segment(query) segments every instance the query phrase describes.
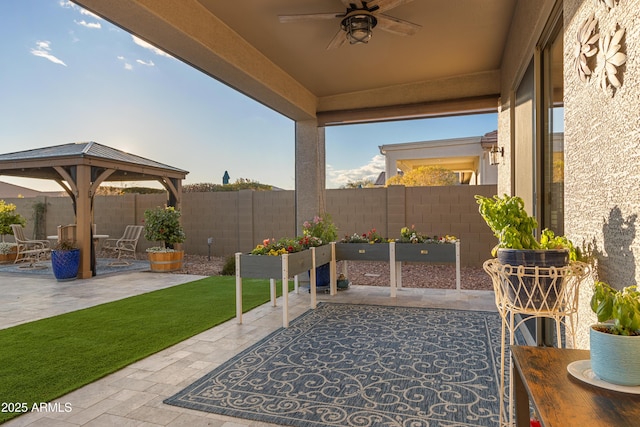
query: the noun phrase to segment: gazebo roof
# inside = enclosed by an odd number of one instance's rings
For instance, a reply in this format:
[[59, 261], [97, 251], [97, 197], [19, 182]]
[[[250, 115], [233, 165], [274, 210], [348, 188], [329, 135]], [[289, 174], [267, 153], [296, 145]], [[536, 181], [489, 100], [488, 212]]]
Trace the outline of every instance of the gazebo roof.
[[187, 171], [154, 161], [91, 141], [87, 142], [71, 143], [11, 153], [0, 154], [0, 175], [5, 175], [45, 179], [56, 179], [60, 177], [54, 168], [81, 165], [88, 165], [100, 170], [115, 169], [106, 181], [130, 181], [157, 180], [161, 178], [171, 178], [184, 179], [188, 173]]

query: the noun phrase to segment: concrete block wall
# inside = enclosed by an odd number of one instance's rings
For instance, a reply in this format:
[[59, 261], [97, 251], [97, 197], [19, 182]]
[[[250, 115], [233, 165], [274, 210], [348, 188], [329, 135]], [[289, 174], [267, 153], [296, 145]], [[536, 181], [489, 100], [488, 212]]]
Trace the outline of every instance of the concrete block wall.
[[[461, 239], [461, 264], [479, 266], [488, 258], [496, 240], [478, 213], [474, 194], [489, 196], [496, 194], [496, 185], [483, 186], [417, 187], [392, 186], [387, 188], [374, 188], [327, 190], [326, 205], [338, 229], [339, 238], [355, 233], [362, 234], [374, 228], [384, 237], [398, 238], [402, 227], [414, 225], [418, 231], [439, 236], [452, 234]], [[296, 233], [295, 214], [295, 195], [293, 191], [258, 191], [244, 190], [238, 192], [184, 193], [182, 203], [182, 219], [187, 239], [183, 246], [186, 253], [204, 255], [209, 253], [208, 238], [212, 237], [211, 256], [229, 256], [238, 251], [247, 252], [267, 238], [295, 237]], [[148, 195], [100, 196], [94, 199], [94, 219], [98, 233], [117, 237], [121, 236], [127, 224], [143, 225], [144, 210], [166, 205], [166, 196], [161, 194]], [[27, 218], [27, 235], [31, 237], [33, 204], [38, 201], [47, 202], [46, 227], [48, 236], [56, 234], [56, 225], [74, 223], [71, 200], [65, 196], [33, 199], [4, 199], [8, 203], [14, 203], [21, 214]], [[138, 250], [142, 254], [148, 247], [157, 246], [157, 242], [148, 242], [144, 237], [139, 241]]]
[[386, 188], [364, 188], [360, 189], [352, 189], [326, 190], [326, 209], [331, 215], [338, 228], [338, 234], [339, 238], [356, 233], [361, 234], [365, 233], [374, 228], [381, 235], [386, 236], [388, 232], [387, 226], [388, 220], [387, 198], [388, 192]]

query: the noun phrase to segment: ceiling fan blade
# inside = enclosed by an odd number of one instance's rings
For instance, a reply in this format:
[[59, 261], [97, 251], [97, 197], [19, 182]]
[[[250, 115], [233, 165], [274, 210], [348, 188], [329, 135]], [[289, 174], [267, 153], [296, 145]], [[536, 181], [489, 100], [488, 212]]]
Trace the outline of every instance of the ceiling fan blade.
[[382, 14], [376, 14], [377, 22], [377, 26], [375, 27], [397, 35], [405, 36], [415, 34], [418, 30], [422, 28], [420, 25], [414, 23], [390, 16]]
[[346, 34], [341, 28], [335, 35], [327, 46], [327, 50], [338, 48], [345, 44], [347, 40], [346, 38]]
[[367, 3], [367, 7], [371, 8], [372, 7], [378, 6], [376, 13], [382, 13], [402, 5], [412, 2], [414, 0], [373, 0], [368, 2]]
[[280, 15], [278, 16], [280, 23], [286, 23], [303, 21], [316, 20], [326, 20], [338, 18], [343, 16], [346, 14], [339, 12], [334, 13], [323, 13], [307, 14], [285, 15]]

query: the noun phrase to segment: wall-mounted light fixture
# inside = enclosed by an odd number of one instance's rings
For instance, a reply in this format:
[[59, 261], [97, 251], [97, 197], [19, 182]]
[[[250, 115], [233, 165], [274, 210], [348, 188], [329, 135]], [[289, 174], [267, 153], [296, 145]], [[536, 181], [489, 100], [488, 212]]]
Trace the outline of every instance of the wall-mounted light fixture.
[[493, 145], [489, 153], [489, 164], [492, 165], [498, 165], [503, 157], [504, 157], [504, 147], [498, 147], [497, 145]]

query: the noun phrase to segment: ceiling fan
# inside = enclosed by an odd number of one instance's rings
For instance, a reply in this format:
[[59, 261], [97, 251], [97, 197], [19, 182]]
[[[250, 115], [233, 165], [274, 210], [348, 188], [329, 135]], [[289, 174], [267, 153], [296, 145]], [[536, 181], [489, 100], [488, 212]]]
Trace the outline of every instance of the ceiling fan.
[[414, 34], [422, 26], [382, 13], [414, 0], [373, 0], [369, 1], [355, 0], [340, 0], [346, 6], [346, 12], [289, 15], [279, 15], [280, 23], [286, 23], [313, 20], [324, 20], [340, 18], [340, 28], [327, 47], [328, 50], [340, 47], [348, 41], [351, 44], [367, 43], [372, 35], [372, 29], [376, 27], [393, 34], [405, 36]]

